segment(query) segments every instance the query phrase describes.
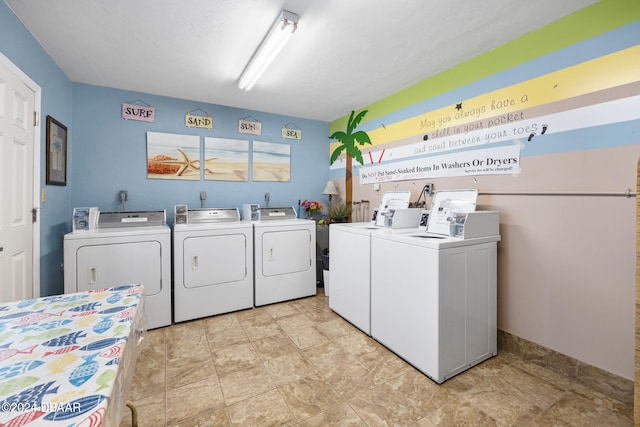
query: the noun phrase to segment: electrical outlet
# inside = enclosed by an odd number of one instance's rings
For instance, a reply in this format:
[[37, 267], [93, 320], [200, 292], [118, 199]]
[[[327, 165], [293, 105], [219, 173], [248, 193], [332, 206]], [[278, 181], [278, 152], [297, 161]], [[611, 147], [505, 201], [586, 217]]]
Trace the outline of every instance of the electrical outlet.
[[433, 190], [434, 186], [432, 183], [427, 183], [429, 184], [425, 184], [425, 189], [424, 187], [425, 193], [430, 195], [433, 194]]
[[119, 195], [121, 201], [128, 201], [128, 194], [127, 190], [120, 190]]
[[206, 201], [206, 191], [201, 191], [200, 194], [200, 200], [204, 201], [205, 199]]

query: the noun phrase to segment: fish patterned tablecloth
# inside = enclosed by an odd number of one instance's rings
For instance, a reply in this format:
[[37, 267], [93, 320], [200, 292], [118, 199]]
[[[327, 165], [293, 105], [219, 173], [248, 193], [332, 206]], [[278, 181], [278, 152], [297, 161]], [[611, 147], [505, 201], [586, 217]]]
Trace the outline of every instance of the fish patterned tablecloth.
[[144, 294], [142, 286], [132, 285], [78, 293], [60, 295], [0, 304], [0, 426], [12, 427], [29, 426], [106, 426], [117, 425], [126, 400], [144, 330], [142, 326]]

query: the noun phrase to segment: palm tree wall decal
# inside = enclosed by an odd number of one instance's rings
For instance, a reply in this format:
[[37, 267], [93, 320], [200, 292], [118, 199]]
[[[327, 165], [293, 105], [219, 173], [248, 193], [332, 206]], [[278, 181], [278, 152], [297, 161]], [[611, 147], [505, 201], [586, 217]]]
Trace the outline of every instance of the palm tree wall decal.
[[[328, 138], [340, 141], [340, 146], [335, 148], [331, 155], [330, 162], [331, 166], [335, 162], [343, 151], [346, 151], [345, 180], [346, 187], [345, 204], [350, 207], [352, 203], [352, 163], [351, 159], [354, 158], [362, 165], [364, 164], [361, 151], [358, 145], [372, 144], [370, 138], [366, 132], [362, 131], [353, 132], [357, 126], [369, 110], [363, 110], [354, 117], [355, 111], [352, 111], [349, 118], [346, 132], [342, 131], [336, 131]], [[350, 214], [348, 219], [350, 222]]]
[[336, 131], [328, 138], [337, 140], [341, 143], [333, 152], [331, 155], [330, 164], [334, 163], [343, 151], [346, 151], [346, 156], [349, 164], [349, 158], [354, 158], [362, 165], [364, 164], [362, 154], [358, 145], [363, 146], [367, 144], [372, 145], [369, 135], [364, 131], [354, 131], [357, 126], [362, 120], [368, 111], [369, 110], [363, 110], [354, 117], [355, 111], [352, 111], [347, 124], [347, 128], [346, 132], [342, 131]]

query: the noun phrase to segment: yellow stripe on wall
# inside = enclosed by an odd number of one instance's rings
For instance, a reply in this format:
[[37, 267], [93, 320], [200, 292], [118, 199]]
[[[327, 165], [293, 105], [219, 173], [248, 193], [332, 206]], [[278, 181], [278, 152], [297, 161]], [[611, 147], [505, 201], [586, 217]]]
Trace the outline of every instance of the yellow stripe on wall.
[[[462, 110], [456, 110], [456, 104], [445, 107], [376, 129], [367, 132], [371, 139], [373, 145], [378, 145], [471, 122], [479, 119], [493, 117], [566, 99], [638, 81], [640, 77], [640, 45], [629, 48], [526, 81], [473, 98], [462, 101]], [[331, 143], [332, 151], [339, 143]]]

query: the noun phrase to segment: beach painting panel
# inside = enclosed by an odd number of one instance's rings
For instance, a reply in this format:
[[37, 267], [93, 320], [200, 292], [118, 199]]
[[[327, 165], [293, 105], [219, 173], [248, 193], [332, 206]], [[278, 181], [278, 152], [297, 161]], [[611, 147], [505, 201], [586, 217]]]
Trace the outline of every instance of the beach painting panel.
[[151, 132], [147, 132], [147, 178], [156, 179], [195, 180], [200, 180], [200, 137], [196, 135], [187, 135]]
[[265, 181], [290, 182], [290, 145], [286, 144], [273, 143], [257, 141], [253, 141], [253, 181]]
[[235, 181], [248, 182], [249, 178], [249, 141], [221, 138], [204, 137], [204, 180]]

